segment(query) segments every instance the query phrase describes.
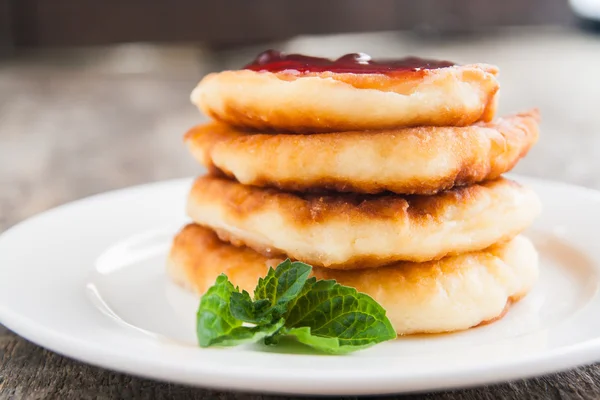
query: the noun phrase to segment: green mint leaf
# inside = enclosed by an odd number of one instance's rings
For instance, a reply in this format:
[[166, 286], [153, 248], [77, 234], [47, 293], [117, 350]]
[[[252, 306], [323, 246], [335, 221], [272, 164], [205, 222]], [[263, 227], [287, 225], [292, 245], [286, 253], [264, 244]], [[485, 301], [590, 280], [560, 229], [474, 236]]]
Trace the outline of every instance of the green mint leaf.
[[264, 278], [260, 278], [254, 293], [254, 297], [255, 301], [264, 300], [269, 300], [274, 314], [276, 317], [286, 312], [288, 304], [295, 299], [302, 290], [312, 269], [310, 265], [300, 262], [292, 262], [288, 259], [278, 265], [276, 269], [270, 268], [267, 274]]
[[264, 338], [267, 339], [275, 334], [284, 326], [284, 319], [279, 319], [278, 321], [272, 324], [264, 324], [251, 327], [245, 326], [241, 326], [233, 329], [227, 334], [214, 338], [211, 345], [226, 346], [233, 346], [248, 343], [254, 343]]
[[332, 280], [325, 280], [317, 281], [313, 277], [305, 283], [304, 288], [290, 305], [285, 316], [285, 330], [281, 332], [295, 336], [301, 342], [327, 352], [339, 354], [366, 348], [381, 342], [396, 338], [396, 333], [383, 308], [369, 296], [359, 292], [354, 288], [343, 286]]
[[[259, 308], [265, 308], [269, 307], [269, 302], [252, 303], [249, 294], [245, 291], [241, 293], [228, 279], [225, 275], [221, 274], [217, 279], [214, 285], [202, 296], [197, 314], [197, 334], [199, 345], [204, 348], [212, 345], [227, 346], [232, 346], [244, 343], [256, 342], [262, 339], [273, 335], [282, 328], [285, 320], [281, 319], [273, 323], [265, 323], [251, 327], [242, 325], [243, 319], [233, 315], [232, 308], [246, 319], [254, 318], [255, 306]], [[249, 302], [250, 308], [246, 308]], [[238, 300], [232, 301], [235, 297]]]
[[237, 292], [232, 292], [230, 300], [230, 311], [233, 317], [242, 321], [259, 325], [262, 324], [269, 324], [273, 319], [272, 313], [269, 312], [270, 306], [270, 301], [266, 299], [258, 300], [254, 303], [246, 290], [241, 293]]
[[235, 329], [242, 325], [242, 321], [233, 317], [230, 311], [230, 300], [232, 293], [237, 291], [226, 275], [222, 274], [216, 279], [215, 284], [202, 296], [197, 313], [197, 336], [200, 347], [207, 347], [214, 343], [215, 339], [228, 334]]
[[323, 352], [337, 354], [341, 354], [353, 351], [354, 350], [358, 350], [358, 348], [349, 346], [341, 347], [338, 338], [332, 337], [327, 337], [312, 335], [311, 332], [311, 328], [307, 327], [303, 327], [301, 328], [297, 328], [285, 329], [281, 331], [280, 335], [294, 336], [296, 340], [304, 344], [312, 347]]
[[[294, 337], [298, 341], [323, 352], [334, 354], [342, 354], [366, 348], [381, 342], [395, 338], [396, 334], [383, 308], [368, 295], [360, 293], [354, 288], [343, 286], [332, 280], [317, 281], [314, 277], [308, 278], [313, 267], [300, 262], [291, 262], [288, 258], [275, 269], [271, 268], [265, 277], [260, 279], [254, 292], [254, 301], [246, 290], [241, 292], [223, 274], [218, 277], [214, 286], [209, 289], [201, 300], [197, 316], [197, 333], [200, 346], [205, 347], [213, 345], [230, 346], [262, 340], [268, 345], [277, 344], [282, 336]], [[246, 322], [255, 326], [244, 326]]]
[[297, 303], [299, 299], [304, 297], [312, 288], [317, 281], [316, 277], [312, 277], [308, 279], [307, 279], [302, 289], [295, 298], [290, 301], [287, 306], [287, 309], [284, 315], [287, 315], [291, 312], [288, 310], [293, 310]]

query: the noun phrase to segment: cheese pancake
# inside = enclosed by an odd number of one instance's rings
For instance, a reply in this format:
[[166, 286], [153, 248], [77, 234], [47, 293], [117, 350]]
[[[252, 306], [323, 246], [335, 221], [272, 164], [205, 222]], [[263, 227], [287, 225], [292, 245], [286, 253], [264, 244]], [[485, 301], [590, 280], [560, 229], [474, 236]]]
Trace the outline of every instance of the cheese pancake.
[[403, 194], [431, 194], [456, 186], [466, 185], [496, 178], [513, 168], [538, 140], [539, 112], [532, 111], [466, 127], [419, 127], [369, 131], [339, 132], [323, 134], [285, 134], [251, 133], [220, 123], [214, 122], [194, 127], [184, 136], [188, 147], [196, 159], [211, 170], [217, 170], [247, 185], [274, 187], [284, 190], [309, 191], [328, 189], [342, 192], [375, 193], [387, 191]]
[[499, 89], [496, 67], [484, 64], [450, 66], [442, 68], [406, 70], [395, 74], [371, 73], [303, 72], [288, 70], [276, 72], [244, 70], [232, 70], [209, 74], [203, 78], [191, 93], [191, 101], [210, 118], [238, 127], [299, 133], [332, 132], [394, 128], [409, 126], [466, 126], [479, 121], [490, 121], [494, 116], [496, 108], [496, 94]]
[[[334, 279], [343, 285], [354, 287], [359, 291], [371, 296], [386, 309], [387, 315], [398, 334], [430, 333], [447, 332], [462, 330], [501, 318], [510, 305], [527, 294], [535, 283], [538, 275], [538, 263], [537, 254], [531, 242], [521, 235], [511, 241], [483, 250], [421, 263], [401, 262], [375, 269], [343, 271], [315, 267], [312, 274], [319, 279]], [[182, 230], [175, 239], [168, 259], [168, 273], [175, 282], [199, 294], [204, 293], [215, 281], [219, 274], [225, 273], [234, 285], [251, 292], [257, 284], [258, 278], [266, 275], [269, 267], [275, 267], [284, 258], [268, 258], [246, 247], [237, 247], [221, 241], [211, 230], [195, 225], [189, 225]]]
[[534, 192], [502, 177], [497, 180], [441, 192], [432, 196], [407, 196], [388, 194], [375, 195], [341, 194], [301, 194], [248, 186], [228, 179], [212, 176], [204, 176], [196, 180], [188, 197], [187, 212], [194, 222], [214, 229], [221, 238], [237, 245], [246, 245], [261, 253], [269, 255], [284, 254], [314, 265], [341, 269], [375, 267], [401, 260], [426, 261], [464, 252], [480, 250], [498, 242], [509, 240], [529, 226], [540, 210], [540, 203]]

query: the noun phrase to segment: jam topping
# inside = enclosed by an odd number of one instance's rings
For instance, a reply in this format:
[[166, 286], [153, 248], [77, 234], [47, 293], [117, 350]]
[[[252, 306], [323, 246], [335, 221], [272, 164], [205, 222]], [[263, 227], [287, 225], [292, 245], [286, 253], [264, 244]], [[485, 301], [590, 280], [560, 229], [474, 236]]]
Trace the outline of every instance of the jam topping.
[[324, 58], [307, 56], [298, 54], [286, 54], [271, 49], [262, 53], [251, 63], [245, 66], [244, 69], [273, 72], [289, 71], [308, 72], [323, 72], [369, 74], [385, 74], [403, 71], [417, 71], [427, 69], [435, 69], [453, 66], [456, 64], [448, 61], [430, 60], [413, 57], [391, 60], [374, 60], [366, 54], [362, 53], [347, 54], [335, 60]]

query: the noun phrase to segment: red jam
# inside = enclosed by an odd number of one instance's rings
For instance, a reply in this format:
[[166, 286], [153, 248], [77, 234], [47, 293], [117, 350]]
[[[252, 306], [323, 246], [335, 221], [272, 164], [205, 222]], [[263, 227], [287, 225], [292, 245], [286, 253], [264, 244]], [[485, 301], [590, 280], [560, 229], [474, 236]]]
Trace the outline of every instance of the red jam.
[[448, 61], [431, 60], [412, 57], [393, 60], [374, 60], [368, 55], [360, 53], [347, 54], [335, 60], [324, 58], [314, 57], [297, 54], [286, 54], [273, 50], [269, 50], [262, 53], [251, 63], [243, 68], [255, 71], [282, 72], [280, 71], [317, 72], [351, 73], [362, 74], [383, 74], [404, 71], [417, 71], [425, 69], [434, 69], [452, 66], [456, 64]]

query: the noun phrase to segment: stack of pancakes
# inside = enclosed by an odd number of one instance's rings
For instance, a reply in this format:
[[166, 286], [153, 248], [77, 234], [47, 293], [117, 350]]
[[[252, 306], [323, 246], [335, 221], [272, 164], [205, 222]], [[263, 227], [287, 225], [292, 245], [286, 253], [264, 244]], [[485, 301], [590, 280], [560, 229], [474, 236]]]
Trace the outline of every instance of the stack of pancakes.
[[194, 223], [186, 226], [175, 238], [167, 266], [174, 281], [202, 295], [222, 272], [236, 285], [250, 292], [269, 268], [288, 258], [314, 265], [313, 274], [320, 279], [333, 279], [374, 297], [385, 309], [398, 334], [446, 332], [465, 329], [500, 318], [511, 303], [523, 297], [532, 287], [538, 275], [537, 254], [530, 240], [520, 235], [540, 212], [539, 200], [531, 190], [500, 176], [515, 165], [538, 139], [538, 114], [535, 110], [502, 118], [494, 118], [498, 87], [497, 68], [487, 65], [425, 64], [424, 68], [407, 68], [389, 73], [254, 68], [210, 74], [192, 92], [192, 101], [215, 121], [192, 128], [184, 137], [192, 155], [210, 171], [195, 181], [188, 198], [187, 213]]

